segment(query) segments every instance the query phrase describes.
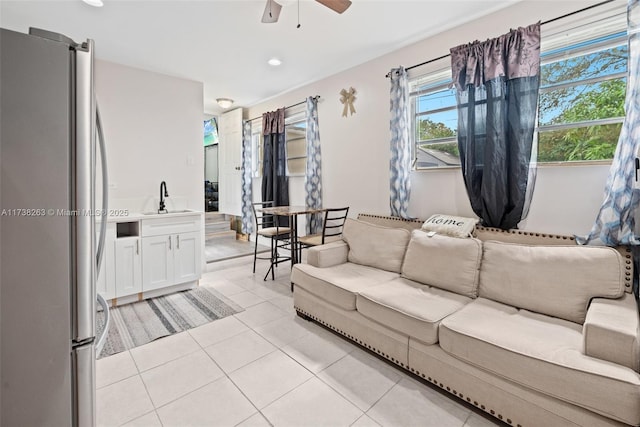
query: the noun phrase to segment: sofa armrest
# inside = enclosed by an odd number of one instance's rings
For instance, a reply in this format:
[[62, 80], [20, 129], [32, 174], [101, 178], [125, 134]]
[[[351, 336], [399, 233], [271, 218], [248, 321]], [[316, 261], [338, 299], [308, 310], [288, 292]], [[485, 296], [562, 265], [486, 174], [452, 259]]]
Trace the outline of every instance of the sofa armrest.
[[340, 264], [347, 263], [349, 248], [346, 242], [340, 240], [334, 242], [309, 248], [307, 254], [307, 263], [316, 267], [321, 268], [329, 267]]
[[623, 297], [616, 299], [594, 298], [589, 306], [583, 328], [584, 351], [586, 355], [626, 366], [638, 372], [640, 365], [640, 322], [637, 302], [633, 294], [626, 293]]

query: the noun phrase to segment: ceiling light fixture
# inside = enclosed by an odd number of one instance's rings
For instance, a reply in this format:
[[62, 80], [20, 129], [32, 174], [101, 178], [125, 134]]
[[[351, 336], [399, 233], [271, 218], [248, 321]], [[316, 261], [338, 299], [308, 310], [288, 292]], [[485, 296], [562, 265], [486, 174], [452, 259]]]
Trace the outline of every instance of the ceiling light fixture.
[[268, 60], [268, 64], [275, 67], [281, 65], [282, 63], [283, 62], [279, 59], [274, 57]]
[[217, 103], [221, 108], [226, 109], [232, 106], [234, 102], [232, 99], [226, 98], [217, 98], [216, 101]]
[[102, 0], [83, 0], [85, 3], [94, 7], [101, 7], [104, 5]]

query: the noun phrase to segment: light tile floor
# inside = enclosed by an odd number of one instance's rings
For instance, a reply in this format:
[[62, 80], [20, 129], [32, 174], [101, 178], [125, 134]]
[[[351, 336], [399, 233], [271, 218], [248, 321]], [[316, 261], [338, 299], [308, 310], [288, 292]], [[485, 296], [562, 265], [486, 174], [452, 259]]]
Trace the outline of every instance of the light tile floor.
[[288, 266], [279, 266], [275, 282], [261, 280], [269, 264], [259, 261], [256, 275], [252, 274], [252, 256], [209, 264], [200, 285], [213, 287], [245, 308], [244, 312], [97, 361], [97, 421], [99, 426], [247, 426], [351, 426], [355, 427], [386, 426], [486, 427], [500, 424], [474, 411], [344, 339], [315, 324], [298, 318], [293, 308]]
[[[210, 238], [205, 240], [205, 249], [204, 254], [207, 262], [214, 262], [251, 254], [253, 255], [255, 247], [255, 241], [249, 241], [237, 240], [232, 237], [218, 237]], [[258, 246], [258, 253], [263, 254], [270, 251], [270, 247], [260, 244]]]

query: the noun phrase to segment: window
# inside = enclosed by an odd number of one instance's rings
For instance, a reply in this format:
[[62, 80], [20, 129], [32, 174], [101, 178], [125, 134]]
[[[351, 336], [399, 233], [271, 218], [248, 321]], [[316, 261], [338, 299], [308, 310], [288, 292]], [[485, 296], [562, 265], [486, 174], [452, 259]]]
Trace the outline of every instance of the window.
[[[285, 118], [285, 131], [287, 172], [287, 176], [304, 176], [306, 171], [306, 112], [302, 111], [291, 115]], [[262, 128], [261, 124], [255, 125], [259, 122], [257, 120], [252, 127], [252, 148], [253, 152], [252, 161], [252, 172], [254, 177], [258, 177], [262, 176], [263, 164], [263, 141]]]
[[206, 146], [216, 144], [218, 143], [218, 134], [217, 123], [216, 118], [212, 118], [204, 121], [204, 145]]
[[286, 144], [287, 166], [287, 175], [294, 176], [305, 175], [306, 169], [306, 113], [302, 112], [291, 116], [285, 119], [285, 134]]
[[455, 89], [450, 88], [451, 82], [451, 70], [447, 69], [413, 81], [410, 93], [412, 114], [414, 118], [413, 125], [413, 134], [416, 140], [414, 159], [416, 168], [459, 166], [460, 162], [456, 135], [457, 123], [457, 111]]
[[[566, 162], [608, 160], [613, 158], [624, 115], [628, 53], [626, 31], [626, 14], [619, 13], [607, 18], [585, 23], [548, 35], [543, 32], [541, 43], [541, 71], [537, 133], [539, 162]], [[416, 169], [459, 166], [460, 162], [456, 135], [457, 119], [455, 88], [451, 88], [451, 72], [449, 68], [411, 80], [410, 89]]]

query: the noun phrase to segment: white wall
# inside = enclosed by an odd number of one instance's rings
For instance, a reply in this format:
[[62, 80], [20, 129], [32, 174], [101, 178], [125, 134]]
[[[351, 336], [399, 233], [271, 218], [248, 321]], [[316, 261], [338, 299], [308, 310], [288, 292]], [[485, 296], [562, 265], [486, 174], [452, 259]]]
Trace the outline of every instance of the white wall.
[[[351, 206], [350, 216], [362, 212], [389, 214], [389, 81], [384, 77], [391, 68], [401, 65], [407, 67], [448, 53], [449, 48], [463, 43], [497, 36], [507, 32], [512, 28], [550, 19], [595, 3], [582, 1], [523, 1], [491, 15], [408, 46], [369, 62], [324, 79], [247, 109], [245, 118], [259, 116], [264, 112], [302, 101], [308, 96], [321, 95], [318, 110], [323, 161], [323, 203], [326, 207]], [[552, 233], [583, 234], [590, 230], [600, 205], [609, 165], [592, 165], [588, 166], [542, 167], [538, 169], [538, 176], [529, 217], [519, 225], [521, 229]], [[412, 174], [412, 189], [410, 212], [412, 216], [425, 218], [435, 213], [443, 213], [473, 216], [459, 169], [447, 170], [417, 171]], [[341, 116], [340, 90], [351, 86], [357, 90], [356, 114], [346, 118]], [[304, 178], [291, 178], [291, 203], [304, 203]], [[412, 70], [411, 75], [415, 76], [447, 67], [449, 58]], [[259, 200], [260, 184], [258, 180], [254, 185], [254, 199]], [[543, 35], [552, 28], [543, 25]]]
[[96, 91], [107, 147], [107, 154], [111, 187], [109, 195], [110, 207], [128, 209], [133, 212], [157, 210], [160, 182], [166, 181], [170, 197], [166, 200], [168, 208], [179, 209], [189, 208], [203, 211], [204, 205], [203, 95], [202, 83], [159, 74], [98, 60], [95, 73]]

